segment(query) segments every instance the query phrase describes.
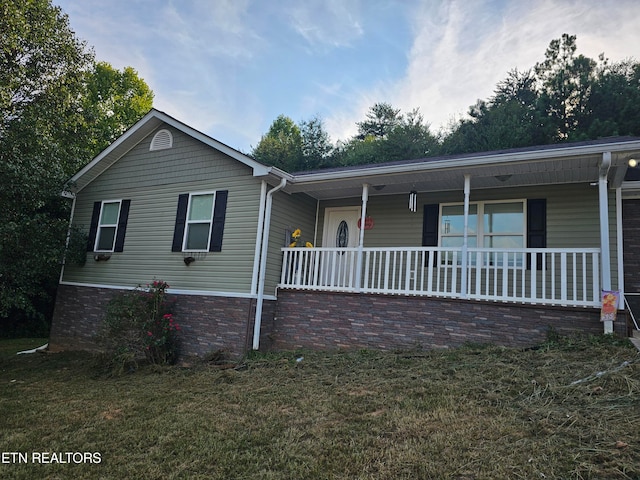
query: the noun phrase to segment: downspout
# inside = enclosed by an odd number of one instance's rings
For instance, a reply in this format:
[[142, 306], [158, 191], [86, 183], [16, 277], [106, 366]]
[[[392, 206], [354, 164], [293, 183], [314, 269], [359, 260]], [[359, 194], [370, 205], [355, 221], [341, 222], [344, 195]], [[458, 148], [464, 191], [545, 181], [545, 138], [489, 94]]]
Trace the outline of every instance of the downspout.
[[68, 247], [70, 240], [71, 235], [71, 231], [75, 209], [76, 203], [76, 194], [69, 192], [64, 192], [62, 196], [66, 198], [72, 198], [72, 203], [70, 216], [66, 239], [65, 242], [65, 251], [63, 256], [62, 263], [59, 280], [59, 283], [61, 283], [63, 279], [64, 272], [66, 261], [66, 256]]
[[357, 291], [359, 291], [361, 287], [362, 273], [363, 249], [364, 239], [365, 223], [368, 198], [368, 192], [369, 184], [364, 183], [362, 193], [362, 201], [360, 225], [356, 270], [356, 282], [355, 286]]
[[263, 309], [264, 295], [266, 272], [266, 267], [268, 252], [268, 242], [271, 220], [271, 215], [273, 198], [273, 194], [285, 187], [287, 182], [285, 178], [282, 178], [279, 185], [270, 190], [266, 195], [266, 205], [264, 215], [264, 219], [262, 235], [259, 274], [257, 298], [253, 337], [253, 350], [258, 350], [259, 346], [262, 313]]
[[467, 298], [468, 259], [468, 232], [469, 210], [470, 184], [470, 175], [465, 173], [464, 178], [464, 216], [463, 239], [461, 265], [461, 287], [460, 294], [462, 298]]
[[260, 204], [258, 218], [258, 224], [256, 236], [256, 242], [254, 254], [254, 258], [251, 289], [251, 295], [256, 295], [258, 282], [261, 244], [261, 239], [264, 222], [264, 214], [267, 185], [266, 181], [263, 180], [261, 184], [260, 200]]
[[[610, 253], [609, 230], [608, 200], [607, 193], [607, 178], [611, 163], [611, 152], [603, 152], [603, 156], [599, 171], [599, 202], [600, 224], [601, 263], [602, 290], [611, 290], [611, 272]], [[613, 333], [613, 321], [604, 321], [604, 333], [607, 334]]]

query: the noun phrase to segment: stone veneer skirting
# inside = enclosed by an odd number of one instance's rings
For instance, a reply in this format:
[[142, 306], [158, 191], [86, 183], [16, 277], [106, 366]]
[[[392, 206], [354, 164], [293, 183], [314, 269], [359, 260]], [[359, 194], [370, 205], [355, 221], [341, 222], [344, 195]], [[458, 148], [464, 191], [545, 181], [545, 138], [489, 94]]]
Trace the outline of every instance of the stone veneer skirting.
[[[222, 350], [235, 357], [243, 355], [252, 345], [253, 327], [255, 312], [255, 299], [217, 296], [187, 295], [171, 295], [177, 298], [174, 309], [176, 321], [181, 327], [181, 354], [201, 356]], [[111, 298], [121, 290], [81, 286], [59, 285], [57, 295], [50, 336], [50, 350], [75, 349], [96, 349], [95, 337], [103, 321], [105, 308]], [[263, 318], [269, 323], [273, 316], [275, 302], [266, 300], [264, 304]], [[263, 340], [268, 343], [268, 337]]]
[[[323, 350], [371, 348], [384, 350], [455, 347], [468, 343], [493, 344], [516, 347], [530, 347], [545, 342], [550, 327], [560, 335], [601, 334], [604, 330], [597, 309], [542, 306], [425, 297], [279, 290], [277, 301], [265, 301], [260, 342], [260, 350], [287, 350], [306, 349]], [[234, 357], [241, 357], [252, 345], [255, 299], [196, 295], [177, 295], [174, 314], [181, 327], [181, 354], [201, 356], [222, 350]], [[74, 349], [96, 349], [95, 337], [102, 323], [107, 302], [120, 290], [79, 286], [59, 285], [50, 338], [51, 350]], [[626, 336], [626, 318], [620, 313], [614, 327], [616, 333]]]
[[[280, 289], [274, 319], [269, 337], [275, 350], [293, 350], [302, 348], [326, 350], [367, 348], [380, 349], [446, 348], [471, 343], [493, 344], [516, 347], [532, 347], [545, 341], [551, 327], [560, 335], [589, 334], [603, 334], [603, 325], [599, 320], [600, 310], [589, 308], [574, 308], [407, 296], [313, 292]], [[621, 311], [614, 326], [616, 333], [626, 336], [626, 320]]]

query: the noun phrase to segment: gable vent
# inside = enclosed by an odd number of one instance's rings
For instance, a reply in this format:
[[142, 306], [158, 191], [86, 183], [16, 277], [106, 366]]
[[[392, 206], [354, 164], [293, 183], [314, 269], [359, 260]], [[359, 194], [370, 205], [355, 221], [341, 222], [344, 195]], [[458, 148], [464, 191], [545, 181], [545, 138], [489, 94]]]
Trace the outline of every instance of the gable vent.
[[151, 142], [150, 147], [150, 151], [166, 149], [172, 148], [172, 142], [173, 140], [171, 132], [168, 130], [164, 129], [157, 132], [154, 136]]

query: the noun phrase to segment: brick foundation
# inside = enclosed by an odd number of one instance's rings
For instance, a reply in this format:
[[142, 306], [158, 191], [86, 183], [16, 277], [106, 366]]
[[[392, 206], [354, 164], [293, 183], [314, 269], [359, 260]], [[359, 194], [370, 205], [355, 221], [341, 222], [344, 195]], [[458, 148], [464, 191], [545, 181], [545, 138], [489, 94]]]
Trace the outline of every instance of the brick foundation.
[[[175, 317], [181, 328], [181, 354], [201, 356], [220, 350], [226, 350], [231, 356], [238, 357], [251, 348], [255, 310], [255, 299], [244, 298], [191, 295], [178, 295], [174, 310]], [[109, 301], [120, 290], [64, 285], [59, 284], [50, 337], [50, 349], [55, 350], [69, 349], [82, 350], [91, 350], [96, 348], [95, 337], [104, 318], [105, 307]], [[272, 321], [275, 308], [274, 301], [264, 301], [263, 320], [267, 325]]]
[[[599, 309], [553, 307], [420, 297], [333, 293], [280, 290], [270, 338], [274, 350], [291, 350], [302, 348], [325, 350], [370, 348], [379, 349], [445, 348], [459, 346], [465, 343], [487, 343], [517, 347], [529, 347], [545, 342], [550, 326], [560, 335], [585, 334], [602, 334], [603, 327], [599, 320]], [[616, 333], [624, 334], [625, 327], [624, 315], [615, 324]]]
[[[550, 307], [436, 298], [279, 290], [277, 302], [265, 300], [260, 341], [260, 350], [293, 350], [301, 348], [322, 350], [371, 348], [378, 349], [448, 348], [468, 343], [487, 343], [518, 347], [534, 346], [545, 341], [550, 326], [560, 335], [585, 334], [601, 334], [603, 330], [598, 309]], [[235, 358], [251, 349], [255, 308], [255, 299], [190, 295], [178, 295], [174, 313], [181, 328], [181, 354], [201, 356], [223, 349]], [[96, 349], [95, 338], [104, 317], [105, 306], [119, 290], [59, 285], [50, 338], [51, 350], [74, 349]], [[624, 314], [620, 316], [614, 327], [617, 334], [626, 335]]]

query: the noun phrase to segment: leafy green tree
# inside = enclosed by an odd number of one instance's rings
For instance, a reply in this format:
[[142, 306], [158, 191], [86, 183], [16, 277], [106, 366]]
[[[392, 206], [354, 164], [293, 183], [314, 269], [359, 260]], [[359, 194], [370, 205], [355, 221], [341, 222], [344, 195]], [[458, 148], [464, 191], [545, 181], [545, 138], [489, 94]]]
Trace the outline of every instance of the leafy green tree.
[[430, 132], [429, 126], [424, 120], [423, 116], [417, 108], [407, 114], [402, 116], [399, 123], [387, 135], [387, 137], [382, 146], [385, 153], [385, 157], [390, 161], [422, 158], [435, 155], [439, 149], [439, 139]]
[[339, 143], [335, 156], [336, 163], [343, 165], [355, 165], [421, 158], [435, 154], [438, 150], [439, 141], [431, 132], [421, 113], [416, 109], [406, 114], [386, 103], [379, 103], [371, 107], [367, 114], [365, 121], [357, 123], [358, 129], [358, 134], [348, 141]]
[[302, 169], [307, 170], [322, 168], [330, 164], [334, 148], [324, 127], [322, 119], [316, 116], [309, 120], [300, 122], [299, 126], [301, 134], [302, 162], [303, 162]]
[[581, 130], [586, 138], [596, 138], [600, 136], [627, 135], [640, 135], [640, 64], [627, 60], [611, 65], [601, 56], [601, 65], [592, 86], [587, 105], [588, 114], [584, 121]]
[[[88, 131], [88, 124], [101, 125], [102, 118], [87, 99], [87, 88], [96, 77], [93, 54], [86, 44], [77, 39], [69, 26], [68, 17], [48, 0], [0, 0], [0, 174], [3, 184], [0, 194], [0, 316], [0, 333], [6, 334], [21, 328], [25, 334], [24, 325], [38, 324], [42, 326], [38, 334], [46, 334], [47, 326], [46, 319], [51, 316], [53, 294], [56, 288], [68, 225], [69, 203], [59, 196], [65, 181], [95, 154], [117, 130], [100, 137], [97, 126]], [[93, 134], [102, 139], [87, 147], [87, 140]]]
[[346, 166], [367, 164], [384, 162], [385, 158], [380, 149], [380, 145], [377, 139], [372, 136], [368, 136], [361, 140], [357, 136], [345, 141], [339, 141], [336, 147], [333, 161], [336, 166]]
[[152, 108], [153, 102], [153, 93], [145, 82], [132, 67], [126, 67], [121, 71], [114, 68], [107, 62], [96, 62], [87, 74], [85, 83], [86, 87], [86, 92], [83, 97], [83, 112], [85, 120], [86, 146], [89, 150], [90, 157], [94, 156], [106, 147]]
[[92, 58], [84, 44], [76, 39], [69, 27], [67, 17], [47, 0], [3, 0], [0, 4], [0, 108], [0, 176], [3, 180], [3, 187], [0, 191], [0, 269], [0, 317], [39, 317], [39, 309], [55, 287], [66, 223], [63, 217], [66, 210], [58, 198], [64, 177], [76, 168], [75, 157], [78, 150], [73, 138], [83, 123], [78, 99], [82, 96], [84, 74], [90, 66]]
[[523, 72], [513, 70], [508, 73], [507, 78], [498, 83], [494, 95], [488, 101], [480, 100], [469, 110], [469, 119], [460, 120], [453, 130], [443, 139], [442, 152], [447, 154], [506, 149], [550, 143], [554, 141], [554, 133], [545, 114], [538, 109], [539, 96], [536, 86], [536, 78], [531, 70]]
[[588, 113], [587, 104], [597, 65], [595, 61], [581, 55], [575, 56], [577, 47], [575, 35], [562, 34], [561, 39], [552, 40], [545, 54], [545, 60], [535, 66], [538, 79], [541, 85], [540, 101], [541, 107], [552, 120], [557, 130], [557, 140], [569, 139], [571, 134], [578, 129]]
[[385, 139], [393, 129], [400, 125], [403, 116], [400, 113], [400, 109], [396, 109], [387, 103], [375, 103], [369, 110], [364, 121], [356, 123], [358, 130], [357, 138], [362, 140], [369, 136], [379, 139]]
[[270, 127], [266, 135], [263, 136], [258, 144], [252, 151], [252, 155], [255, 159], [264, 164], [277, 167], [289, 172], [299, 171], [303, 165], [302, 137], [300, 129], [291, 118], [284, 115], [279, 115]]

